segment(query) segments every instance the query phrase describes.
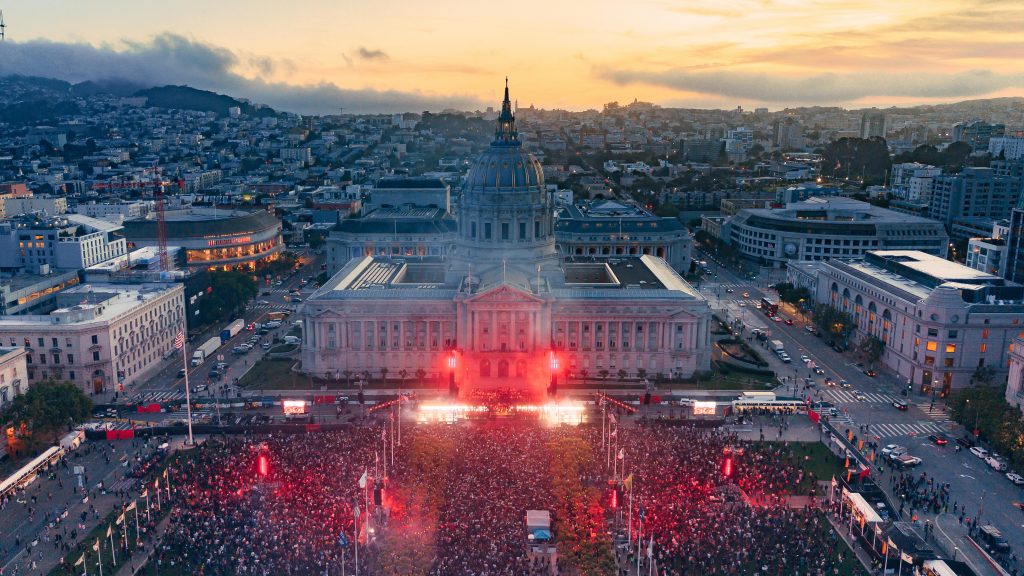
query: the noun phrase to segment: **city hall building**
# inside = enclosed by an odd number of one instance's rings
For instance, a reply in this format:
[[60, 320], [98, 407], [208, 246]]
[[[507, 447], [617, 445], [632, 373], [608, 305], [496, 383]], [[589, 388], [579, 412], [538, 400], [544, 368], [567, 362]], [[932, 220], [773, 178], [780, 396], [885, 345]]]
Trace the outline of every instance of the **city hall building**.
[[662, 258], [647, 254], [593, 260], [560, 259], [556, 251], [552, 198], [545, 189], [541, 164], [521, 148], [507, 88], [493, 143], [472, 165], [460, 196], [454, 246], [445, 258], [367, 255], [352, 259], [306, 301], [304, 308], [302, 368], [319, 377], [344, 379], [364, 375], [412, 380], [453, 378], [462, 389], [481, 387], [524, 388], [541, 392], [553, 378], [610, 377], [687, 377], [710, 366], [708, 302]]

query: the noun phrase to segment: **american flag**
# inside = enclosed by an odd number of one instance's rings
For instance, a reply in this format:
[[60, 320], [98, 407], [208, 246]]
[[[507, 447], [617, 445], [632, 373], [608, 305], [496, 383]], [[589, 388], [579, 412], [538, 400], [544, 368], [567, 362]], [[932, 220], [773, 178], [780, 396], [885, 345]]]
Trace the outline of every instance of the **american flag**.
[[185, 341], [184, 332], [180, 330], [176, 337], [174, 343], [176, 349], [182, 349]]

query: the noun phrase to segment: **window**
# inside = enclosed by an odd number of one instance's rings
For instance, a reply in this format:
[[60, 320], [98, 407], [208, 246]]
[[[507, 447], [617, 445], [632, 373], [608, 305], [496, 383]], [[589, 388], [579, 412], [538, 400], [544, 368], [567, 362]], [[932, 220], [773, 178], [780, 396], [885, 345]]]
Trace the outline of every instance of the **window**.
[[41, 348], [45, 346], [44, 342], [44, 338], [40, 337], [38, 339], [38, 346]]
[[491, 222], [490, 224], [489, 222], [484, 224], [484, 239], [489, 240], [492, 238]]
[[540, 221], [536, 220], [534, 222], [534, 238], [538, 238], [541, 236], [540, 231]]
[[949, 330], [948, 333], [948, 338], [951, 339], [956, 339], [958, 336], [958, 331], [956, 330]]
[[46, 363], [46, 355], [41, 353], [39, 356], [39, 363], [45, 365]]
[[938, 335], [938, 329], [936, 328], [928, 328], [928, 336], [931, 337], [937, 337]]
[[55, 364], [59, 364], [60, 362], [60, 355], [55, 353], [53, 355], [53, 363]]
[[934, 365], [935, 358], [932, 356], [925, 356], [924, 364], [928, 365]]
[[99, 361], [100, 359], [100, 355], [98, 351], [94, 352], [93, 351], [92, 357], [93, 355], [93, 361]]
[[519, 238], [517, 238], [521, 241], [526, 239], [526, 223], [524, 222], [520, 222], [519, 225]]
[[73, 381], [77, 380], [76, 379], [75, 371], [71, 370], [73, 371], [69, 371], [69, 380]]
[[952, 358], [945, 358], [944, 361], [944, 366], [947, 367], [953, 367], [954, 365], [954, 359]]
[[55, 336], [53, 339], [52, 337], [52, 347], [56, 348], [59, 347], [58, 340]]
[[950, 343], [946, 345], [945, 349], [946, 353], [955, 353], [956, 351], [956, 344], [954, 343]]
[[98, 344], [98, 336], [96, 335], [92, 335], [91, 338], [91, 343], [95, 345]]
[[477, 227], [476, 222], [472, 222], [471, 225], [471, 238], [476, 238], [477, 234]]
[[501, 223], [501, 239], [504, 240], [508, 240], [509, 238], [509, 224], [507, 223]]
[[73, 364], [74, 362], [74, 355], [72, 354], [68, 354], [67, 356], [67, 360], [68, 364]]
[[926, 345], [926, 349], [929, 351], [937, 351], [937, 342], [933, 341], [928, 341]]

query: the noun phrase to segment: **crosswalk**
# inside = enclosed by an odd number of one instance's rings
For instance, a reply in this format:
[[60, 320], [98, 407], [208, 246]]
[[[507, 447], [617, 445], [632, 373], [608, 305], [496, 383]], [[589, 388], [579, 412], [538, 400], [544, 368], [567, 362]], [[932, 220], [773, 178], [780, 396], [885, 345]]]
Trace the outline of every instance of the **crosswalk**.
[[[211, 421], [213, 419], [214, 411], [210, 409], [205, 408], [201, 409], [192, 409], [192, 416], [193, 424], [198, 423]], [[170, 421], [180, 421], [185, 422], [188, 418], [188, 413], [186, 409], [182, 408], [174, 412], [169, 413], [167, 420]]]
[[837, 403], [880, 403], [891, 404], [896, 398], [885, 394], [877, 393], [859, 393], [865, 400], [858, 400], [854, 392], [846, 390], [834, 389], [827, 389], [822, 394], [830, 401]]
[[136, 396], [134, 399], [137, 404], [150, 404], [170, 402], [178, 400], [184, 400], [185, 396], [184, 391], [174, 390], [162, 391], [144, 392]]
[[929, 403], [920, 406], [921, 410], [925, 412], [926, 416], [930, 419], [938, 423], [948, 423], [952, 421], [947, 410], [945, 410], [943, 406], [937, 404], [935, 405]]
[[869, 425], [869, 434], [882, 438], [897, 437], [905, 436], [910, 437], [926, 436], [930, 434], [940, 433], [945, 431], [939, 423], [922, 421], [915, 423], [885, 424], [873, 423]]

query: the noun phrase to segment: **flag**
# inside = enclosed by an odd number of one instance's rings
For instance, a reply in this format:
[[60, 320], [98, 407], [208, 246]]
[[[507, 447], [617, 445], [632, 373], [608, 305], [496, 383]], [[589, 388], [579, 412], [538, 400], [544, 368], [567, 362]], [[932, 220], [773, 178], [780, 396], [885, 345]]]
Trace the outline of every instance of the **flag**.
[[78, 566], [84, 564], [85, 560], [85, 556], [84, 554], [75, 562], [74, 566]]
[[618, 459], [624, 459], [624, 449], [620, 449], [620, 450], [617, 456]]
[[97, 537], [97, 539], [92, 548], [95, 552], [99, 552], [100, 550], [100, 541]]
[[382, 441], [386, 440], [386, 428], [383, 428], [382, 431], [381, 437]]
[[183, 330], [178, 332], [175, 338], [174, 345], [176, 349], [182, 349], [185, 342], [185, 338]]
[[148, 487], [146, 488], [144, 488], [142, 492], [140, 494], [140, 498], [148, 498]]
[[158, 492], [159, 490], [159, 479], [156, 479], [154, 483], [154, 487]]
[[338, 541], [338, 545], [344, 548], [348, 546], [349, 542], [344, 532], [342, 531], [339, 535]]
[[617, 422], [615, 417], [614, 413], [610, 412], [608, 414], [609, 421], [610, 420], [613, 424]]
[[359, 479], [358, 484], [359, 488], [366, 488], [368, 477], [368, 471], [364, 469], [364, 473], [363, 474]]
[[361, 510], [358, 504], [354, 506], [353, 512], [355, 521], [357, 522], [361, 515]]
[[648, 547], [647, 548], [647, 558], [650, 559], [653, 557], [653, 536], [651, 536]]
[[638, 510], [638, 514], [640, 519], [643, 520], [645, 517], [645, 510], [641, 505]]
[[395, 415], [393, 409], [390, 413], [390, 420], [393, 422], [395, 419]]
[[133, 500], [131, 504], [130, 504], [126, 507], [125, 511], [131, 511], [136, 509], [136, 501]]
[[125, 519], [125, 514], [123, 513], [117, 517], [116, 522], [115, 520], [116, 525], [120, 525], [124, 523]]
[[108, 525], [108, 528], [106, 533], [106, 537], [108, 537], [108, 538], [112, 536], [112, 527]]
[[900, 554], [900, 560], [902, 564], [902, 562], [913, 563], [913, 557], [901, 551]]
[[820, 414], [817, 412], [813, 410], [809, 409], [808, 412], [808, 416], [811, 421], [816, 424], [820, 422]]
[[617, 437], [617, 428], [614, 428], [610, 434], [610, 437]]
[[168, 469], [164, 469], [163, 474], [162, 474], [164, 479], [167, 480], [168, 480]]
[[625, 488], [625, 489], [630, 490], [632, 489], [633, 478], [633, 474], [631, 473], [624, 479], [623, 484]]

